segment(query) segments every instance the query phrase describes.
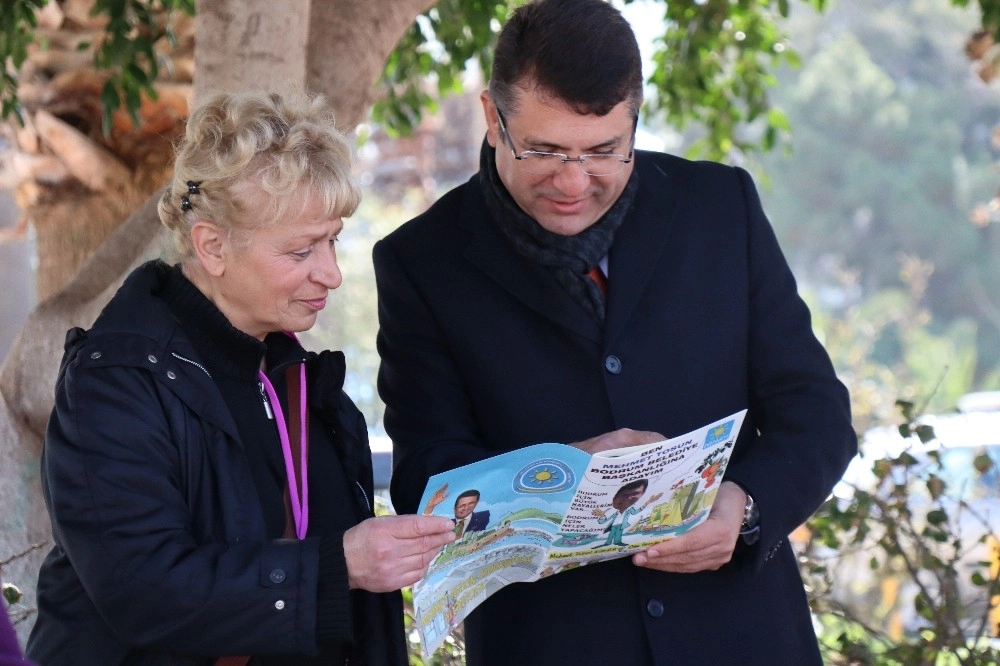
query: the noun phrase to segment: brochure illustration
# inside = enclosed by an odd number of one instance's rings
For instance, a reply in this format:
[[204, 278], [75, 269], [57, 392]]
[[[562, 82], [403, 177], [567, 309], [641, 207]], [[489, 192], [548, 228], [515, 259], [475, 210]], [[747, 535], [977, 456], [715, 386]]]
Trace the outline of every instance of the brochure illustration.
[[435, 475], [429, 481], [419, 505], [422, 513], [452, 517], [458, 539], [444, 548], [430, 564], [427, 574], [413, 586], [414, 611], [424, 657], [429, 658], [458, 624], [480, 603], [507, 584], [532, 581], [593, 562], [628, 556], [662, 540], [683, 534], [705, 521], [712, 506], [746, 413], [746, 409], [683, 435], [651, 444], [592, 454], [565, 444], [545, 443], [532, 445]]

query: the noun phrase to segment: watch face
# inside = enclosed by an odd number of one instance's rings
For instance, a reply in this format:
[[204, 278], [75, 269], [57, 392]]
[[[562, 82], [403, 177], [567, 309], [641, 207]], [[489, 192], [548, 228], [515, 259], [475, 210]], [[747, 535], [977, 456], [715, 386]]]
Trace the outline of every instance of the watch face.
[[759, 522], [759, 511], [755, 501], [748, 493], [745, 507], [744, 518], [740, 531], [741, 538], [747, 545], [751, 545], [757, 542], [760, 537]]
[[759, 510], [753, 498], [748, 493], [745, 509], [743, 524], [742, 529], [751, 529], [757, 525], [759, 521]]

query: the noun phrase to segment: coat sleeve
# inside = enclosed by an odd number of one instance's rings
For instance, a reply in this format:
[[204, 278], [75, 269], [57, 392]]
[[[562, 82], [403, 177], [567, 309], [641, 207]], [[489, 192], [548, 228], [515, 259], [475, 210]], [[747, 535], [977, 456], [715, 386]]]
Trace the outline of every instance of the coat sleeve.
[[755, 497], [762, 517], [758, 565], [782, 543], [784, 537], [806, 520], [826, 498], [856, 452], [858, 442], [852, 426], [848, 391], [836, 376], [831, 360], [812, 330], [810, 311], [798, 294], [795, 280], [781, 251], [771, 226], [766, 218], [749, 174], [736, 168], [748, 217], [748, 368], [750, 411], [757, 434], [744, 454], [732, 462], [726, 478], [736, 481]]
[[406, 473], [392, 475], [390, 491], [394, 507], [399, 513], [415, 513], [428, 478], [436, 473], [486, 458], [490, 453], [483, 445], [479, 427], [474, 418], [474, 412], [453, 356], [449, 351], [444, 333], [445, 322], [437, 321], [408, 272], [409, 267], [401, 261], [388, 240], [381, 240], [374, 248], [374, 263], [379, 303], [378, 307], [379, 327], [377, 345], [381, 360], [378, 381], [379, 393], [386, 405], [385, 426], [394, 443], [393, 468]]
[[[195, 454], [197, 446], [236, 446], [214, 425], [176, 415], [177, 397], [146, 370], [117, 366], [79, 368], [82, 355], [68, 365], [57, 387], [56, 400], [44, 443], [42, 463], [43, 486], [58, 550], [62, 548], [93, 605], [116, 634], [133, 647], [216, 656], [229, 654], [312, 653], [316, 650], [316, 604], [319, 539], [266, 541], [252, 536], [253, 529], [240, 530], [229, 520], [207, 525], [194, 507], [207, 501], [217, 508], [215, 520], [224, 512], [254, 511], [257, 497], [238, 497], [235, 475], [245, 471], [209, 463], [233, 458]], [[349, 609], [346, 589], [344, 608]]]

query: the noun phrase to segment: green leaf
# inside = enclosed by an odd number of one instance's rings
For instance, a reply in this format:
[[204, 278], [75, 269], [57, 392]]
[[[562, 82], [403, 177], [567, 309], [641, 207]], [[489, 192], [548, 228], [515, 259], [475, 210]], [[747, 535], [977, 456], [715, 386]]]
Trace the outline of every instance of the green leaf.
[[973, 461], [973, 468], [980, 474], [985, 474], [989, 471], [994, 468], [995, 464], [992, 458], [987, 453], [981, 453], [976, 455]]
[[8, 605], [14, 605], [19, 603], [23, 597], [23, 594], [17, 586], [9, 583], [3, 583], [2, 588], [2, 596]]
[[902, 417], [908, 422], [912, 422], [915, 417], [914, 411], [915, 405], [913, 402], [899, 399], [895, 401], [896, 407], [900, 410]]
[[926, 486], [933, 500], [938, 500], [944, 493], [946, 486], [945, 482], [937, 475], [932, 475], [927, 479]]

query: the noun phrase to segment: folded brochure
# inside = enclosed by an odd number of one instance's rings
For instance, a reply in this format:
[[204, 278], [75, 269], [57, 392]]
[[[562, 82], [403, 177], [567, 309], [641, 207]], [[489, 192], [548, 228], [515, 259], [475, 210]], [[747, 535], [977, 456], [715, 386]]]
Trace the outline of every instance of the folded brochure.
[[514, 582], [529, 582], [590, 563], [628, 556], [663, 540], [689, 531], [707, 519], [746, 413], [746, 409], [684, 435], [646, 445], [623, 448], [591, 455], [570, 445], [553, 443], [535, 444], [432, 476], [419, 503], [421, 513], [448, 516], [456, 522], [457, 540], [443, 549], [430, 565], [427, 574], [412, 587], [415, 617], [425, 659], [430, 657], [459, 623], [477, 606], [499, 589]]

